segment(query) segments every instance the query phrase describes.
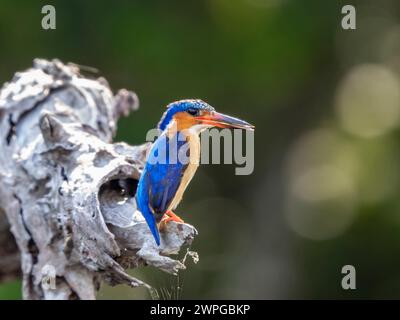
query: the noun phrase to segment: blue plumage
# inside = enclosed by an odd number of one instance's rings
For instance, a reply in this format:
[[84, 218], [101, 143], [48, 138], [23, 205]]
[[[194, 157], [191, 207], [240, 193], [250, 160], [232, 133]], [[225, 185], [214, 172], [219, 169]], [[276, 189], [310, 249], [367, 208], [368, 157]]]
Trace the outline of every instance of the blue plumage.
[[157, 224], [161, 219], [174, 197], [182, 179], [183, 173], [187, 165], [180, 162], [177, 156], [182, 149], [187, 143], [185, 139], [178, 133], [170, 138], [164, 133], [156, 140], [149, 154], [145, 167], [138, 185], [137, 194], [138, 205], [139, 209], [143, 214], [158, 245], [160, 244], [160, 239]]
[[210, 111], [214, 111], [215, 109], [203, 101], [201, 100], [182, 100], [180, 101], [174, 102], [168, 105], [167, 107], [167, 111], [165, 112], [158, 125], [158, 128], [163, 131], [165, 130], [167, 126], [171, 121], [174, 115], [175, 114], [179, 112], [183, 112], [189, 109], [206, 110]]

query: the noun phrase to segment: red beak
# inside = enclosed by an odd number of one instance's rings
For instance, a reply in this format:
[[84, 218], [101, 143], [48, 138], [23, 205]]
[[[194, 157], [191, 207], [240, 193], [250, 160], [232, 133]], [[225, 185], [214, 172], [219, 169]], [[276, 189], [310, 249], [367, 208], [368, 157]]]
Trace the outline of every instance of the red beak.
[[247, 122], [240, 119], [236, 118], [220, 113], [217, 112], [213, 112], [208, 115], [200, 116], [196, 117], [196, 118], [200, 123], [210, 125], [221, 128], [235, 128], [249, 130], [253, 131], [255, 127]]

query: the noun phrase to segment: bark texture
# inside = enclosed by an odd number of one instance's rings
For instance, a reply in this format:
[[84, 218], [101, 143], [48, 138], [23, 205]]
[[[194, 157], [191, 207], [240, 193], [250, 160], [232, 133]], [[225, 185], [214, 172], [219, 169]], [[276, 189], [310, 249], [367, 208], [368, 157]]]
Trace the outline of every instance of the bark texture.
[[122, 89], [114, 96], [104, 78], [89, 79], [82, 76], [78, 67], [72, 64], [66, 65], [57, 60], [51, 61], [36, 59], [32, 68], [15, 74], [14, 78], [2, 87], [0, 94], [0, 281], [12, 278], [22, 273], [23, 281], [23, 295], [25, 299], [94, 299], [100, 283], [104, 280], [114, 285], [123, 283], [133, 286], [150, 286], [126, 273], [125, 269], [147, 264], [173, 274], [186, 267], [179, 261], [167, 256], [177, 254], [182, 246], [190, 244], [197, 231], [190, 225], [170, 222], [161, 234], [162, 240], [161, 246], [157, 247], [141, 214], [136, 210], [135, 195], [137, 183], [150, 145], [132, 146], [125, 143], [112, 143], [119, 117], [139, 108], [137, 96], [132, 92]]

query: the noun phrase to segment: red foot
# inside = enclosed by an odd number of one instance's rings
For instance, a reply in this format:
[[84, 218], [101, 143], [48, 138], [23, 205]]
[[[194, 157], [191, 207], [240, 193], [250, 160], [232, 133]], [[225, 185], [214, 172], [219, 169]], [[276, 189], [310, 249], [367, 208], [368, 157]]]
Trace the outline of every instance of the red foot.
[[162, 221], [164, 221], [166, 223], [170, 221], [174, 221], [180, 223], [184, 223], [184, 222], [180, 217], [175, 214], [170, 210], [165, 213], [163, 218]]
[[171, 211], [167, 211], [164, 215], [160, 223], [159, 228], [160, 230], [164, 229], [167, 223], [171, 221], [174, 221], [178, 223], [184, 223], [184, 222], [181, 218], [176, 215]]

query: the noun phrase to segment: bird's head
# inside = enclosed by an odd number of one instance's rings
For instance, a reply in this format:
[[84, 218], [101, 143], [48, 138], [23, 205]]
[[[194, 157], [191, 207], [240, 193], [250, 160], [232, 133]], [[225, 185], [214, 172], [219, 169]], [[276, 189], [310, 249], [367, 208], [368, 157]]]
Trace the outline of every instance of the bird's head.
[[170, 103], [167, 107], [166, 111], [163, 115], [158, 125], [158, 128], [163, 131], [173, 123], [179, 131], [191, 129], [197, 131], [198, 133], [207, 128], [213, 127], [226, 128], [236, 128], [250, 130], [254, 130], [254, 126], [244, 121], [215, 111], [215, 109], [205, 102], [197, 99], [195, 100], [182, 100]]

